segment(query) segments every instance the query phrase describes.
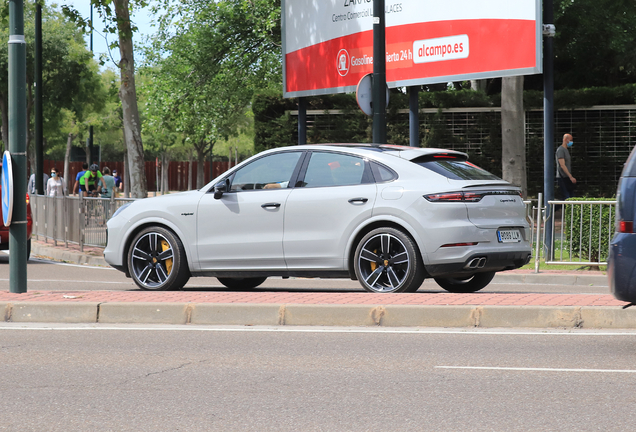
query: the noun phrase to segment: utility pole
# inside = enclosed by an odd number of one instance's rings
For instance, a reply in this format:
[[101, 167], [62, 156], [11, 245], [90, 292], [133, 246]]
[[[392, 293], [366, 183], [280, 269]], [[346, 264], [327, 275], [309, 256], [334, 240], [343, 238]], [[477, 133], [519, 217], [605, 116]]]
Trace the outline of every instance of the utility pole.
[[[88, 152], [89, 156], [87, 158], [87, 162], [90, 166], [94, 161], [93, 158], [93, 125], [89, 126], [88, 148]], [[90, 38], [90, 49], [92, 55], [93, 53], [93, 7], [91, 3], [90, 12], [90, 21], [91, 25]]]
[[10, 293], [25, 293], [27, 289], [27, 256], [26, 179], [26, 134], [27, 130], [26, 115], [26, 44], [24, 36], [24, 7], [23, 0], [9, 0], [9, 33], [8, 60], [9, 92], [8, 102], [9, 108], [9, 130], [8, 137], [13, 169], [13, 204], [12, 221], [9, 228], [9, 248], [11, 252], [9, 275]]
[[372, 98], [373, 120], [373, 143], [380, 144], [385, 144], [387, 140], [386, 127], [386, 68], [385, 45], [385, 0], [373, 0], [373, 69]]
[[[544, 22], [543, 26], [544, 44], [543, 73], [544, 97], [544, 203], [546, 221], [550, 221], [552, 216], [551, 209], [548, 202], [554, 199], [555, 160], [554, 137], [554, 85], [553, 46], [555, 32], [553, 8], [553, 0], [544, 0]], [[552, 223], [545, 223], [545, 237], [544, 248], [546, 261], [551, 258], [552, 250]]]
[[34, 64], [35, 102], [35, 182], [35, 186], [38, 195], [44, 195], [43, 172], [43, 123], [42, 100], [42, 20], [42, 4], [37, 0], [36, 5], [35, 32], [35, 58]]

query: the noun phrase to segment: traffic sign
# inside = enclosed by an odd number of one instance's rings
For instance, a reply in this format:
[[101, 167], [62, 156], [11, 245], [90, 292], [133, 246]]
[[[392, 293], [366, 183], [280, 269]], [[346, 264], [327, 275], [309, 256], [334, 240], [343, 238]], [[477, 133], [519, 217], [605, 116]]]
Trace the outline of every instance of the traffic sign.
[[13, 191], [13, 171], [10, 151], [5, 151], [2, 160], [2, 172], [0, 180], [2, 189], [1, 197], [2, 201], [2, 212], [4, 225], [8, 227], [11, 223], [13, 207], [13, 200], [14, 196]]
[[[369, 116], [373, 116], [372, 101], [372, 74], [366, 74], [359, 82], [356, 91], [356, 97], [358, 105], [365, 114]], [[389, 103], [389, 90], [387, 85], [386, 90], [386, 102], [387, 108]]]

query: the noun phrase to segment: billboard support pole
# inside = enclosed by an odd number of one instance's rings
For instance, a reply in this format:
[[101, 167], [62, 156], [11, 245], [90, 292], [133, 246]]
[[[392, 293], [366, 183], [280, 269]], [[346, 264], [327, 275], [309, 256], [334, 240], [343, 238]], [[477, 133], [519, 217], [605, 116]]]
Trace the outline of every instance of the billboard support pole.
[[[553, 46], [555, 32], [553, 8], [553, 0], [544, 0], [544, 22], [543, 26], [544, 44], [543, 74], [544, 96], [544, 204], [546, 221], [550, 221], [552, 209], [547, 203], [554, 199], [555, 164], [554, 135], [554, 79]], [[545, 257], [550, 257], [552, 249], [552, 223], [545, 223], [545, 236], [546, 240], [544, 243]]]
[[305, 145], [307, 142], [306, 113], [307, 115], [307, 99], [304, 97], [299, 97], [298, 100], [298, 145]]
[[9, 284], [11, 293], [25, 293], [27, 289], [27, 247], [26, 174], [26, 133], [27, 129], [26, 114], [26, 44], [24, 34], [24, 5], [23, 0], [9, 0], [9, 30], [8, 63], [9, 93], [8, 97], [9, 113], [8, 117], [9, 127], [8, 139], [13, 169], [13, 202], [12, 219], [9, 229], [9, 248], [11, 252], [11, 258], [9, 262]]
[[410, 146], [416, 147], [420, 147], [419, 138], [419, 103], [418, 98], [420, 86], [410, 86], [409, 89], [409, 112]]
[[386, 69], [385, 46], [385, 0], [373, 0], [373, 88], [372, 92], [373, 110], [373, 142], [377, 144], [386, 143], [387, 139], [386, 130]]

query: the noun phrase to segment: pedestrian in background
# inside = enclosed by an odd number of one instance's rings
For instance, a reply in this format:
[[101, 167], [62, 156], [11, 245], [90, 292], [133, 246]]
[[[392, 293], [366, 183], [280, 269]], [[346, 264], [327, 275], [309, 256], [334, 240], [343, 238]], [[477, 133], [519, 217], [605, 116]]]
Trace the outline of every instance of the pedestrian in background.
[[560, 190], [563, 196], [563, 201], [573, 196], [573, 193], [576, 186], [576, 178], [573, 177], [571, 172], [571, 157], [568, 149], [573, 146], [573, 138], [571, 134], [566, 133], [563, 137], [562, 145], [557, 148], [556, 153], [557, 171], [556, 175]]
[[83, 193], [86, 189], [85, 188], [83, 177], [86, 172], [88, 168], [88, 163], [84, 162], [82, 165], [82, 171], [81, 171], [76, 175], [76, 179], [73, 190], [73, 194], [79, 193]]
[[118, 172], [115, 168], [113, 171], [113, 175], [115, 182], [115, 184], [116, 188], [120, 190], [120, 191], [123, 190], [123, 183], [122, 179], [118, 174]]
[[111, 198], [111, 196], [117, 197], [117, 191], [115, 179], [110, 173], [110, 169], [108, 167], [104, 167], [102, 171], [103, 175], [102, 178], [102, 182], [104, 185], [104, 189], [102, 192], [102, 198]]
[[[29, 194], [36, 195], [37, 191], [35, 185], [35, 173], [32, 173], [30, 177], [28, 183], [27, 190]], [[46, 191], [47, 183], [49, 179], [49, 176], [45, 173], [43, 173], [43, 190]]]
[[64, 187], [63, 178], [58, 176], [57, 170], [54, 166], [51, 170], [51, 175], [47, 182], [46, 191], [46, 195], [50, 197], [64, 196]]

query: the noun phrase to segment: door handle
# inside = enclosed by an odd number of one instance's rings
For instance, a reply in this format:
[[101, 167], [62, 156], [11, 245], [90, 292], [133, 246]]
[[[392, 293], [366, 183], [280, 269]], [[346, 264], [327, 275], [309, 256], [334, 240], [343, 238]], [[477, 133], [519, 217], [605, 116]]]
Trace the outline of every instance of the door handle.
[[360, 203], [363, 204], [367, 202], [368, 200], [367, 198], [359, 197], [357, 198], [353, 198], [348, 200], [349, 203], [354, 204]]
[[261, 207], [265, 209], [278, 208], [282, 205], [279, 203], [266, 203], [261, 205]]

